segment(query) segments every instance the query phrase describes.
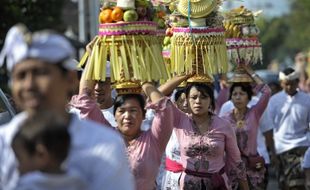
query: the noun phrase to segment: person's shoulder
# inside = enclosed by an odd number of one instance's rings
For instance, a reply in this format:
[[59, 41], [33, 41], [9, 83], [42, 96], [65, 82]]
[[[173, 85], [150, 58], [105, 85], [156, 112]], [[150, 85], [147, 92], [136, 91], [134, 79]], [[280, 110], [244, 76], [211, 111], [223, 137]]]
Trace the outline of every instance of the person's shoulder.
[[79, 120], [77, 116], [73, 116], [72, 120], [70, 124], [70, 129], [69, 129], [72, 136], [75, 136], [80, 139], [85, 139], [85, 143], [87, 142], [88, 144], [104, 142], [106, 143], [108, 142], [123, 141], [121, 137], [117, 131], [109, 126], [105, 126], [104, 124], [100, 124], [96, 122], [88, 120]]
[[303, 98], [306, 99], [310, 99], [310, 94], [306, 93], [303, 91], [298, 91], [298, 95]]
[[51, 174], [45, 173], [38, 171], [34, 171], [23, 175], [21, 177], [18, 184], [18, 190], [36, 190], [47, 189], [45, 190], [52, 189], [62, 190], [64, 189], [68, 190], [75, 189], [75, 190], [80, 189], [85, 189], [86, 185], [84, 181], [85, 180], [82, 180], [81, 176], [76, 173], [75, 172], [73, 176], [71, 173], [67, 172], [63, 174]]
[[18, 181], [18, 183], [16, 189], [17, 190], [36, 190], [38, 189], [37, 185], [39, 182], [39, 184], [48, 179], [40, 172], [34, 171], [36, 172], [30, 172], [21, 176]]
[[283, 90], [277, 93], [272, 96], [271, 97], [269, 101], [269, 102], [272, 101], [282, 101], [284, 97], [286, 97], [287, 96], [285, 92]]
[[309, 94], [302, 91], [299, 91], [298, 93], [297, 100], [297, 101], [300, 105], [300, 103], [309, 109], [310, 109], [310, 96]]
[[20, 126], [22, 123], [28, 116], [26, 112], [21, 112], [13, 117], [9, 122], [5, 124], [0, 126], [0, 138], [3, 138], [3, 140], [9, 143], [20, 127]]

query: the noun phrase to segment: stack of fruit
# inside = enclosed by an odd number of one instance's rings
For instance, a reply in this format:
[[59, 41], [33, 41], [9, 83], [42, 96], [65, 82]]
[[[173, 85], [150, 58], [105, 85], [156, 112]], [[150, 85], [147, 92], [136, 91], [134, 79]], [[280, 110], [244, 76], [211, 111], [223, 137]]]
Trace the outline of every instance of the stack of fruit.
[[254, 24], [254, 17], [259, 13], [253, 13], [249, 10], [242, 6], [238, 8], [233, 9], [225, 14], [224, 25], [226, 32], [225, 34], [227, 38], [226, 42], [228, 50], [228, 56], [230, 63], [235, 64], [233, 65], [240, 64], [253, 64], [257, 63], [262, 62], [262, 55], [261, 44], [258, 38], [259, 31], [258, 27]]
[[151, 2], [147, 0], [136, 0], [129, 4], [127, 0], [125, 4], [123, 1], [117, 1], [117, 3], [109, 2], [103, 2], [99, 16], [99, 22], [100, 24], [109, 23], [126, 22], [141, 21], [152, 21], [156, 23], [157, 23], [159, 29], [164, 29], [165, 27], [165, 23], [164, 16], [166, 15], [165, 10], [165, 8], [161, 5], [159, 5], [153, 6]]
[[[166, 21], [171, 28], [172, 29], [167, 29], [167, 37], [165, 47], [171, 47], [171, 67], [174, 74], [194, 74], [194, 76], [187, 81], [190, 82], [204, 82], [208, 83], [213, 81], [212, 74], [222, 73], [227, 71], [227, 56], [223, 25], [222, 23], [223, 19], [218, 10], [221, 0], [179, 0], [174, 2], [171, 2], [169, 7], [172, 12]], [[170, 40], [172, 45], [167, 44]]]
[[165, 31], [166, 27], [165, 20], [166, 15], [169, 14], [169, 9], [168, 11], [164, 4], [160, 4], [156, 6], [155, 7], [155, 16], [153, 17], [153, 21], [157, 23], [158, 25], [157, 35], [162, 42], [164, 41], [165, 35]]
[[86, 79], [99, 80], [105, 80], [105, 64], [108, 59], [111, 63], [111, 81], [116, 83], [116, 90], [122, 93], [128, 93], [133, 92], [127, 89], [139, 89], [139, 85], [141, 81], [156, 81], [160, 79], [167, 79], [168, 75], [161, 52], [162, 49], [161, 42], [156, 36], [158, 27], [157, 23], [153, 22], [155, 14], [152, 4], [147, 0], [117, 0], [117, 2], [103, 2], [99, 16], [99, 22], [100, 22], [98, 35], [91, 55], [87, 55], [83, 57], [82, 61], [87, 59], [85, 57], [89, 56], [90, 59]]

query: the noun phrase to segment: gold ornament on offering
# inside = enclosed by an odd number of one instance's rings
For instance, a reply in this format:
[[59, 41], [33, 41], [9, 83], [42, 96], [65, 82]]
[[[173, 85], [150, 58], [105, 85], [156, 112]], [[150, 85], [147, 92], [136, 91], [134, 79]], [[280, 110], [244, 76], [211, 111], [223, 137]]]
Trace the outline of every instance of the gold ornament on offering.
[[179, 84], [177, 88], [181, 88], [181, 89], [186, 87], [187, 85], [187, 81], [184, 81], [180, 84]]
[[117, 94], [141, 94], [142, 90], [142, 89], [138, 81], [132, 82], [134, 81], [120, 81], [113, 85], [113, 86], [117, 92]]
[[192, 77], [186, 80], [188, 81], [185, 82], [190, 83], [205, 83], [212, 84], [214, 82], [214, 78], [212, 76], [206, 75], [202, 76], [200, 75], [196, 75]]

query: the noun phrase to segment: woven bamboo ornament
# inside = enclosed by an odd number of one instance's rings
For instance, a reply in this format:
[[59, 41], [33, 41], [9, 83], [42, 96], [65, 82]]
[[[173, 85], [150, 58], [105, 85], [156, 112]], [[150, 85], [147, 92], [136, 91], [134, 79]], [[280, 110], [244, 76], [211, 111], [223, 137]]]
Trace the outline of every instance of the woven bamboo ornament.
[[191, 74], [196, 73], [197, 76], [211, 78], [212, 74], [223, 73], [227, 71], [227, 56], [224, 34], [225, 30], [222, 28], [218, 28], [198, 27], [196, 28], [173, 28], [173, 35], [171, 43], [171, 67], [173, 71], [177, 74]]
[[156, 31], [157, 27], [156, 23], [148, 21], [138, 21], [134, 22], [113, 23], [103, 24], [99, 25], [99, 36], [96, 41], [91, 55], [84, 55], [79, 66], [83, 66], [88, 56], [90, 60], [87, 64], [91, 64], [90, 68], [87, 72], [86, 79], [104, 81], [106, 77], [105, 68], [106, 61], [109, 60], [111, 64], [111, 82], [116, 83], [116, 87], [123, 88], [130, 88], [135, 89], [140, 81], [156, 81], [160, 79], [167, 79], [168, 75], [161, 52], [161, 43], [156, 35]]

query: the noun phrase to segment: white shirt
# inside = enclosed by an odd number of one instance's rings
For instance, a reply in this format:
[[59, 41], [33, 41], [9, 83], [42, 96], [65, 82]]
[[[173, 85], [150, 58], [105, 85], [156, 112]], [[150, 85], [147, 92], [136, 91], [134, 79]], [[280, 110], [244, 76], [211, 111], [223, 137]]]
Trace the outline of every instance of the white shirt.
[[310, 107], [310, 96], [303, 92], [299, 91], [292, 97], [288, 95], [283, 91], [282, 91], [272, 96], [267, 107], [267, 111], [270, 116], [274, 130], [274, 137], [276, 153], [279, 154], [297, 147], [305, 146], [306, 147], [310, 145], [309, 139]]
[[[87, 188], [89, 190], [102, 190], [103, 188], [108, 190], [123, 189], [133, 190], [134, 186], [133, 177], [129, 169], [129, 163], [125, 151], [125, 145], [123, 140], [115, 131], [91, 121], [79, 120], [77, 116], [73, 115], [69, 127], [69, 132], [71, 136], [71, 147], [67, 161], [68, 167], [68, 171], [72, 170], [77, 171], [86, 182]], [[20, 113], [13, 118], [8, 124], [0, 128], [0, 190], [11, 190], [15, 188], [18, 180], [18, 174], [15, 156], [10, 145], [13, 137], [19, 128], [21, 124], [27, 117], [27, 113]]]
[[85, 182], [80, 178], [80, 176], [74, 173], [70, 172], [63, 174], [50, 174], [44, 173], [37, 171], [33, 172], [31, 172], [24, 175], [20, 177], [18, 184], [15, 190], [87, 190]]
[[[267, 123], [268, 121], [267, 122], [268, 117], [266, 115], [266, 111], [265, 111], [262, 116], [259, 123], [260, 123], [260, 126], [258, 129], [257, 138], [257, 151], [264, 159], [267, 164], [271, 163], [270, 162], [270, 159], [266, 145], [265, 140], [265, 136], [264, 138], [263, 133], [267, 131], [272, 129], [272, 125], [262, 125], [261, 123]], [[219, 115], [221, 117], [226, 113], [230, 111], [235, 108], [234, 107], [233, 102], [229, 100], [223, 104], [220, 110]], [[255, 96], [253, 96], [247, 106], [249, 108], [250, 108], [255, 105], [256, 105], [259, 100], [259, 98]]]
[[166, 147], [165, 152], [166, 156], [171, 160], [175, 161], [179, 163], [181, 162], [180, 153], [180, 149], [179, 145], [180, 146], [176, 135], [174, 129], [172, 133], [172, 134]]
[[[114, 110], [114, 106], [111, 107], [107, 109], [101, 109], [101, 111], [105, 118], [110, 124], [111, 126], [116, 128], [117, 126], [113, 112]], [[74, 107], [70, 107], [69, 112], [72, 113], [76, 114], [81, 120], [80, 115], [80, 110]]]
[[147, 131], [151, 128], [153, 120], [155, 115], [155, 111], [151, 109], [147, 109], [145, 114], [145, 118], [142, 123], [141, 128], [142, 131]]
[[306, 152], [304, 158], [302, 166], [303, 168], [310, 169], [310, 147], [309, 147]]
[[103, 114], [105, 118], [110, 124], [111, 126], [116, 128], [117, 126], [117, 124], [113, 113], [114, 109], [114, 106], [111, 107], [107, 109], [101, 109], [101, 111]]
[[304, 158], [302, 166], [303, 168], [310, 169], [310, 148], [309, 146], [304, 156]]

